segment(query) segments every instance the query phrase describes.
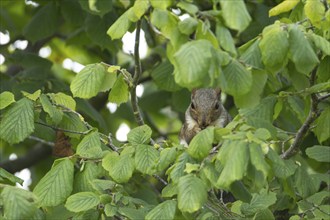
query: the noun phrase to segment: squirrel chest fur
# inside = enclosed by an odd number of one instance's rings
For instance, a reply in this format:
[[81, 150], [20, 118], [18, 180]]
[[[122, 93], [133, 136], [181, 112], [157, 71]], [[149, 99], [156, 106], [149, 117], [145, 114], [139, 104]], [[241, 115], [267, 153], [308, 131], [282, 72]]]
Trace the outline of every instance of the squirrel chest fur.
[[217, 89], [193, 89], [191, 97], [191, 103], [187, 109], [185, 113], [185, 120], [180, 132], [179, 139], [180, 137], [180, 143], [186, 146], [190, 143], [191, 139], [199, 132], [209, 126], [224, 127], [231, 121], [231, 117], [222, 104], [220, 100], [221, 90]]

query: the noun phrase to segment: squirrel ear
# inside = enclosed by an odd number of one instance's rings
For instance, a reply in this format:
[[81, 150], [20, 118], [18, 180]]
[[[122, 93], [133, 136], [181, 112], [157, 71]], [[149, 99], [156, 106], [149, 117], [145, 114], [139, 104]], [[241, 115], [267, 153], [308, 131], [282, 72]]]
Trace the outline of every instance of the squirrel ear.
[[193, 88], [195, 89], [192, 89], [191, 95], [193, 96], [191, 97], [194, 97], [197, 90], [197, 88]]
[[220, 98], [221, 93], [221, 89], [220, 88], [216, 88], [215, 91], [218, 97], [219, 96]]

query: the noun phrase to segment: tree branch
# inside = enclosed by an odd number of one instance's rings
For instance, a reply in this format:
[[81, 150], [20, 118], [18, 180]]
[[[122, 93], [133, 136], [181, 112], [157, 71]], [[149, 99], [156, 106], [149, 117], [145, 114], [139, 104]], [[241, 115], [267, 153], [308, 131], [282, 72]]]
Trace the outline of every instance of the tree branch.
[[25, 156], [17, 158], [18, 159], [5, 161], [0, 163], [0, 167], [4, 168], [4, 169], [13, 174], [16, 172], [20, 171], [23, 169], [28, 168], [36, 164], [42, 160], [49, 157], [52, 153], [52, 149], [50, 146], [42, 144], [43, 143], [38, 143], [35, 148], [29, 151]]
[[[309, 130], [312, 123], [316, 120], [319, 115], [318, 106], [319, 100], [316, 94], [314, 93], [312, 94], [311, 95], [311, 105], [309, 113], [305, 121], [298, 131], [291, 146], [283, 153], [281, 154], [281, 158], [284, 159], [288, 159], [296, 154], [299, 150], [301, 144], [305, 136]], [[316, 69], [314, 69], [311, 74], [310, 79], [310, 86], [312, 86], [315, 84], [316, 76]]]
[[133, 77], [133, 85], [131, 89], [131, 102], [134, 116], [138, 125], [143, 125], [144, 123], [141, 113], [138, 106], [138, 102], [136, 94], [136, 87], [137, 85], [142, 71], [141, 70], [141, 63], [139, 53], [140, 29], [141, 31], [141, 20], [138, 20], [136, 26], [136, 31], [135, 42], [134, 53], [135, 67], [135, 71]]

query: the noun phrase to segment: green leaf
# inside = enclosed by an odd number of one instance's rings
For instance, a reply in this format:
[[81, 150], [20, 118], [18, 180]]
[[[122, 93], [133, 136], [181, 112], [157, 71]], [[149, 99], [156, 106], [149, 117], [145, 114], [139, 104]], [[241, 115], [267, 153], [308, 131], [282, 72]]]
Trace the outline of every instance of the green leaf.
[[58, 19], [59, 11], [55, 3], [56, 2], [50, 2], [50, 3], [44, 6], [38, 11], [24, 28], [23, 33], [25, 37], [33, 42], [46, 38], [54, 34], [58, 26]]
[[140, 18], [139, 19], [146, 13], [149, 8], [150, 4], [149, 6], [149, 1], [141, 0], [137, 0], [134, 2], [133, 9], [134, 14], [135, 12], [136, 17]]
[[11, 104], [15, 102], [15, 99], [14, 94], [10, 93], [12, 92], [5, 91], [0, 94], [0, 110], [3, 109], [7, 107]]
[[305, 106], [304, 105], [304, 99], [303, 101], [300, 97], [294, 96], [289, 96], [287, 100], [290, 107], [297, 116], [299, 120], [303, 123], [305, 119], [307, 116], [305, 112], [304, 111]]
[[279, 4], [271, 9], [270, 11], [269, 9], [269, 16], [275, 16], [285, 12], [287, 12], [293, 9], [300, 1], [301, 0], [285, 0]]
[[55, 107], [52, 104], [46, 94], [41, 94], [40, 98], [40, 102], [44, 111], [49, 114], [49, 115], [54, 123], [57, 124], [61, 121], [63, 116], [63, 112], [59, 110]]
[[251, 201], [252, 197], [251, 193], [249, 192], [247, 188], [242, 182], [243, 181], [234, 181], [230, 186], [230, 191], [234, 196], [235, 198], [247, 203]]
[[116, 183], [110, 180], [100, 179], [93, 179], [91, 182], [93, 189], [97, 190], [97, 191], [102, 193], [107, 190], [110, 189], [110, 190], [114, 189], [117, 185]]
[[[80, 117], [74, 113], [72, 112], [66, 112], [65, 114], [64, 112], [63, 118], [59, 125], [60, 128], [67, 130], [79, 132], [85, 132], [88, 130], [87, 128]], [[64, 132], [67, 136], [79, 139], [81, 138], [81, 134], [72, 133], [68, 132]]]
[[313, 86], [306, 89], [305, 89], [304, 93], [310, 94], [314, 93], [318, 93], [328, 90], [330, 87], [330, 81], [327, 82], [321, 83], [320, 83], [313, 85]]
[[298, 167], [295, 173], [294, 180], [296, 191], [295, 191], [300, 197], [305, 198], [314, 194], [318, 191], [319, 187], [319, 184], [316, 183], [311, 176], [307, 171], [308, 167], [303, 164], [302, 165]]
[[146, 214], [144, 210], [143, 209], [139, 209], [128, 207], [119, 207], [118, 209], [118, 213], [120, 213], [122, 215], [127, 217], [127, 219], [134, 220], [138, 220], [145, 219], [145, 214]]
[[268, 69], [274, 73], [279, 70], [284, 66], [287, 59], [287, 55], [289, 48], [289, 43], [287, 34], [278, 23], [275, 24], [267, 27], [263, 30], [262, 34], [262, 38], [259, 44], [259, 47], [261, 51], [262, 59], [263, 62]]
[[81, 192], [72, 195], [69, 197], [68, 198], [65, 204], [65, 207], [70, 211], [75, 212], [79, 212], [86, 211], [90, 209], [96, 208], [96, 207], [100, 202], [99, 196], [92, 192]]
[[195, 18], [189, 17], [183, 20], [178, 23], [178, 27], [181, 33], [182, 32], [184, 34], [189, 35], [193, 33], [196, 29], [197, 28], [198, 22]]
[[174, 14], [170, 12], [167, 10], [162, 10], [157, 8], [152, 11], [150, 19], [151, 23], [159, 29], [161, 30], [162, 35], [168, 39], [170, 39], [171, 45], [177, 50], [184, 43], [188, 41], [188, 36], [184, 34], [181, 33], [178, 27], [179, 18]]
[[325, 38], [313, 33], [314, 32], [309, 32], [308, 35], [312, 40], [316, 47], [320, 49], [323, 53], [329, 56], [330, 56], [330, 42], [327, 40]]
[[106, 73], [106, 68], [101, 64], [96, 63], [98, 64], [91, 64], [84, 67], [76, 76], [71, 83], [70, 88], [72, 92], [75, 97], [86, 98], [90, 98], [97, 95], [97, 94], [101, 89], [101, 87], [104, 81]]
[[224, 68], [223, 72], [221, 72], [220, 77], [220, 86], [223, 91], [234, 96], [237, 96], [245, 94], [249, 92], [251, 88], [252, 84], [252, 75], [250, 71], [248, 70], [241, 64], [237, 61], [236, 60], [232, 60], [229, 64], [229, 65]]
[[219, 23], [217, 23], [216, 30], [216, 36], [219, 43], [222, 48], [227, 51], [234, 56], [238, 55], [237, 54], [234, 41], [229, 30], [225, 27]]
[[60, 92], [55, 94], [53, 93], [49, 93], [48, 95], [54, 103], [58, 105], [62, 105], [70, 109], [75, 110], [76, 106], [76, 103], [74, 99], [70, 96]]
[[77, 154], [84, 158], [99, 158], [102, 156], [102, 152], [101, 145], [100, 136], [98, 132], [91, 132], [83, 138], [81, 142], [79, 143], [77, 147], [76, 154]]
[[209, 153], [212, 148], [212, 145], [214, 137], [214, 127], [209, 127], [201, 131], [194, 137], [190, 143], [187, 151], [190, 156], [196, 159], [198, 159], [200, 160], [205, 158]]
[[329, 66], [330, 60], [330, 56], [325, 56], [321, 61], [321, 62], [317, 69], [317, 78], [318, 82], [325, 82], [329, 80], [330, 78], [330, 73], [329, 75], [330, 69], [330, 64]]
[[217, 186], [229, 189], [228, 188], [233, 182], [237, 180], [241, 180], [246, 172], [249, 159], [248, 143], [243, 141], [238, 141], [227, 140], [223, 144], [218, 153], [217, 158], [224, 167], [217, 182]]
[[275, 218], [271, 210], [269, 209], [265, 209], [257, 211], [253, 218], [253, 220], [266, 220], [264, 219], [271, 220], [275, 220]]
[[119, 105], [128, 101], [129, 95], [129, 88], [127, 84], [124, 79], [124, 75], [120, 74], [112, 88], [109, 95], [109, 101], [115, 103]]
[[177, 8], [178, 6], [181, 10], [182, 9], [188, 13], [192, 15], [195, 15], [199, 10], [199, 9], [195, 4], [183, 1], [181, 1], [177, 3]]
[[207, 189], [203, 181], [197, 177], [191, 174], [187, 174], [189, 175], [184, 176], [179, 179], [178, 186], [178, 208], [183, 212], [187, 212], [192, 213], [198, 210], [203, 206], [207, 199]]
[[[93, 14], [97, 14], [98, 15], [103, 16], [107, 13], [112, 10], [112, 1], [94, 0], [88, 0], [88, 6], [90, 10], [91, 11], [87, 10], [89, 12], [93, 12]], [[85, 9], [83, 5], [82, 7]], [[86, 2], [85, 0], [82, 1]]]
[[[92, 161], [85, 161], [83, 165], [83, 169], [76, 173], [74, 178], [74, 182], [73, 187], [74, 185], [73, 191], [74, 193], [86, 191], [94, 191], [93, 182], [97, 180], [100, 176], [104, 175], [104, 171], [100, 164], [95, 163]], [[110, 183], [108, 186], [110, 187]]]
[[163, 62], [150, 72], [151, 76], [156, 84], [160, 89], [172, 92], [177, 91], [182, 88], [178, 85], [177, 85], [174, 79], [173, 72], [174, 68], [172, 64], [167, 60], [164, 62]]
[[328, 146], [324, 146], [316, 145], [312, 147], [306, 149], [306, 153], [308, 156], [309, 157], [316, 160], [320, 162], [330, 162], [330, 147]]
[[107, 74], [106, 72], [104, 80], [100, 88], [100, 92], [105, 92], [111, 89], [114, 85], [117, 79], [117, 77], [116, 73], [111, 72], [107, 71]]
[[110, 27], [107, 32], [107, 33], [112, 39], [113, 40], [122, 38], [125, 33], [127, 32], [131, 25], [131, 22], [128, 15], [132, 12], [133, 8], [131, 8], [128, 10], [119, 17]]
[[109, 203], [105, 205], [104, 211], [107, 217], [111, 217], [115, 216], [115, 215], [117, 212], [118, 211], [118, 207], [114, 206]]
[[312, 203], [316, 205], [321, 205], [322, 203], [325, 199], [330, 197], [329, 192], [325, 190], [325, 191], [318, 192], [311, 196], [306, 199], [307, 201]]
[[156, 169], [156, 167], [159, 157], [159, 153], [154, 147], [149, 145], [140, 144], [136, 146], [135, 161], [136, 169], [140, 171], [141, 173], [148, 174], [150, 175], [155, 173]]
[[161, 0], [163, 1], [155, 0], [150, 0], [150, 2], [153, 8], [157, 8], [166, 10], [167, 8], [173, 4], [173, 0]]
[[161, 171], [165, 169], [171, 164], [175, 161], [177, 153], [177, 151], [175, 147], [170, 147], [172, 148], [167, 148], [163, 149], [160, 153], [160, 157], [159, 159], [158, 166], [157, 170]]
[[204, 39], [208, 41], [212, 44], [214, 48], [218, 49], [219, 47], [218, 41], [216, 37], [212, 31], [211, 32], [209, 21], [202, 22], [200, 19], [198, 22], [197, 28], [195, 34], [195, 39], [197, 40]]
[[227, 1], [229, 0], [220, 0], [220, 3], [222, 11], [222, 15], [228, 27], [237, 31], [241, 32], [247, 28], [251, 21], [251, 18], [246, 8], [246, 6], [243, 0]]
[[10, 186], [4, 186], [1, 195], [2, 204], [1, 204], [3, 208], [3, 212], [5, 219], [31, 219], [34, 215], [37, 210], [36, 203], [36, 199], [35, 195], [31, 192], [16, 187]]
[[35, 101], [40, 97], [41, 91], [40, 89], [34, 92], [35, 93], [30, 93], [23, 91], [22, 92], [23, 95], [33, 101]]
[[169, 220], [174, 219], [176, 211], [177, 202], [173, 200], [168, 200], [159, 204], [148, 213], [145, 218], [146, 220], [163, 219]]
[[275, 175], [276, 176], [283, 179], [287, 178], [295, 173], [297, 166], [292, 160], [282, 160], [276, 152], [270, 148], [267, 154], [267, 158], [270, 159], [271, 163], [272, 169]]
[[321, 1], [315, 0], [307, 0], [305, 5], [304, 7], [304, 11], [307, 17], [311, 22], [313, 25], [319, 28], [321, 27], [321, 22], [325, 15], [325, 7]]
[[177, 182], [178, 181], [180, 177], [184, 175], [184, 171], [186, 164], [186, 163], [191, 162], [191, 158], [187, 152], [183, 152], [177, 159], [175, 163], [166, 171], [166, 173], [173, 182]]
[[208, 75], [210, 64], [212, 57], [211, 49], [213, 45], [209, 41], [205, 40], [195, 40], [197, 41], [192, 41], [185, 44], [174, 54], [174, 59], [175, 63], [174, 64], [175, 70], [174, 74], [176, 83], [184, 87], [191, 88], [199, 87], [203, 85], [204, 80]]
[[234, 100], [237, 107], [242, 108], [250, 108], [254, 107], [260, 103], [260, 101], [261, 95], [263, 91], [267, 81], [267, 74], [265, 71], [261, 70], [257, 70], [253, 69], [252, 72], [252, 85], [250, 91], [244, 95], [236, 96]]
[[276, 193], [272, 192], [267, 192], [267, 190], [266, 189], [262, 189], [259, 194], [254, 193], [251, 201], [249, 204], [245, 203], [242, 204], [241, 209], [242, 213], [246, 215], [252, 215], [258, 212], [259, 211], [263, 210], [274, 204], [276, 201]]
[[314, 128], [314, 133], [315, 133], [319, 142], [321, 143], [329, 139], [330, 135], [330, 109], [329, 107], [323, 111], [319, 117], [315, 122], [316, 126], [317, 125], [315, 129]]
[[103, 168], [107, 170], [112, 178], [117, 182], [120, 183], [124, 183], [128, 181], [132, 176], [133, 172], [135, 168], [134, 164], [134, 160], [129, 154], [121, 155], [119, 156], [117, 153], [113, 152], [109, 152], [102, 160], [102, 164]]
[[250, 161], [253, 166], [254, 166], [256, 170], [258, 170], [262, 172], [265, 178], [268, 176], [268, 173], [270, 169], [270, 167], [265, 160], [265, 157], [262, 151], [262, 149], [259, 145], [255, 143], [250, 143], [252, 144], [249, 144], [250, 157], [251, 159]]
[[314, 68], [315, 66], [319, 61], [316, 54], [315, 53], [309, 42], [305, 37], [304, 33], [295, 26], [292, 26], [289, 30], [289, 39], [291, 58], [295, 65], [296, 69], [300, 72], [305, 74], [309, 74]]
[[169, 184], [165, 186], [162, 190], [162, 197], [166, 198], [170, 198], [174, 196], [175, 195], [177, 195], [177, 184], [173, 184], [169, 183]]
[[262, 63], [261, 52], [259, 46], [260, 38], [258, 38], [250, 41], [244, 45], [239, 48], [239, 51], [241, 55], [239, 59], [240, 60], [244, 63], [248, 65], [250, 65], [256, 69], [264, 69], [264, 67]]
[[15, 175], [10, 173], [4, 169], [0, 167], [0, 178], [5, 179], [14, 184], [17, 182], [18, 183], [22, 185], [24, 181], [20, 178], [16, 176]]
[[38, 197], [40, 206], [56, 206], [64, 202], [69, 195], [71, 194], [73, 187], [74, 164], [70, 159], [66, 158], [62, 159], [59, 159], [54, 162], [53, 166], [49, 172], [40, 180], [32, 192]]
[[137, 127], [131, 130], [130, 131], [127, 136], [128, 142], [132, 143], [133, 144], [146, 144], [150, 142], [151, 134], [152, 136], [152, 131], [150, 127], [146, 125], [142, 125], [142, 126]]
[[6, 141], [11, 144], [18, 143], [22, 141], [30, 135], [34, 130], [34, 113], [33, 102], [26, 98], [22, 98], [22, 99], [11, 105], [5, 112], [0, 122], [0, 138]]

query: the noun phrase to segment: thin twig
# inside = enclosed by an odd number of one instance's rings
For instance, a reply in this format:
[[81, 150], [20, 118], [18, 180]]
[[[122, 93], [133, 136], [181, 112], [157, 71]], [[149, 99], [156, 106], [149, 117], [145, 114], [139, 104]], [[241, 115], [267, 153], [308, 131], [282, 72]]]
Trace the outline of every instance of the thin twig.
[[109, 133], [108, 138], [108, 147], [109, 145], [111, 149], [116, 152], [119, 152], [119, 148], [116, 147], [113, 143], [112, 139], [112, 135], [113, 134]]
[[330, 93], [327, 94], [319, 97], [318, 96], [318, 100], [319, 102], [324, 100], [330, 97]]
[[[297, 153], [305, 135], [306, 135], [309, 130], [312, 123], [316, 120], [319, 115], [318, 108], [319, 99], [318, 99], [316, 94], [312, 92], [311, 97], [311, 107], [308, 115], [305, 121], [298, 131], [291, 146], [285, 152], [281, 154], [281, 158], [283, 159], [287, 159], [291, 157]], [[315, 84], [316, 76], [316, 69], [314, 69], [311, 74], [310, 79], [310, 86], [312, 86]]]
[[54, 147], [55, 145], [55, 143], [47, 141], [37, 137], [33, 136], [29, 136], [28, 138], [32, 140], [34, 140], [49, 146]]
[[168, 182], [166, 181], [156, 174], [153, 174], [152, 176], [164, 184], [165, 186], [168, 185]]
[[133, 77], [133, 85], [131, 89], [131, 102], [133, 110], [133, 113], [137, 123], [139, 126], [144, 125], [144, 122], [140, 111], [138, 106], [138, 102], [136, 92], [136, 87], [142, 72], [141, 67], [141, 63], [139, 53], [140, 29], [141, 31], [141, 20], [138, 20], [136, 24], [136, 31], [135, 42], [134, 53], [135, 67], [135, 71]]
[[50, 125], [40, 122], [36, 122], [34, 123], [39, 124], [53, 129], [53, 130], [66, 132], [76, 134], [86, 135], [87, 134], [91, 131], [89, 130], [83, 132], [70, 130], [69, 130], [61, 128], [60, 128]]

